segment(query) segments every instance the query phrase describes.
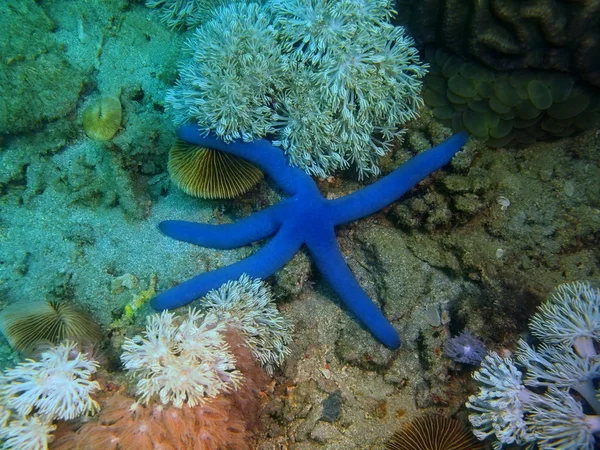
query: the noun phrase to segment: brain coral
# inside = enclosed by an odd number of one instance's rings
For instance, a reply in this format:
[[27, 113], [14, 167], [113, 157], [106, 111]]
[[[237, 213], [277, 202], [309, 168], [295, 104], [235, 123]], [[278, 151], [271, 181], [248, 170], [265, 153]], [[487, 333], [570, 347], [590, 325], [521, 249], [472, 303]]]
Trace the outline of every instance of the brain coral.
[[[600, 3], [596, 1], [558, 0], [488, 0], [476, 1], [438, 0], [412, 0], [398, 3], [406, 8], [406, 17], [410, 16], [410, 28], [415, 38], [422, 43], [435, 43], [446, 46], [455, 52], [464, 55], [470, 55], [489, 66], [498, 70], [509, 70], [530, 68], [555, 70], [576, 74], [596, 87], [600, 86]], [[432, 15], [432, 10], [440, 13]], [[404, 16], [404, 10], [399, 16]]]

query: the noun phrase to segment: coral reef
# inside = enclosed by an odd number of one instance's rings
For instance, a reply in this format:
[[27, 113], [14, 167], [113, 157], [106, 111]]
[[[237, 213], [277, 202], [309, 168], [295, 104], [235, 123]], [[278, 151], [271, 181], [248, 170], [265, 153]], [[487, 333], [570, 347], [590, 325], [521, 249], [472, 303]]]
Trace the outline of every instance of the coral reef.
[[211, 199], [229, 199], [242, 195], [258, 183], [264, 177], [261, 171], [243, 159], [226, 153], [187, 144], [178, 138], [169, 152], [168, 170], [171, 178], [180, 189], [192, 196]]
[[503, 358], [494, 352], [490, 353], [473, 377], [480, 383], [479, 392], [469, 398], [467, 405], [473, 412], [469, 418], [474, 428], [475, 435], [482, 440], [490, 436], [495, 436], [494, 448], [502, 448], [503, 444], [525, 445], [534, 442], [545, 449], [577, 448], [591, 450], [595, 448], [596, 436], [600, 431], [600, 405], [594, 383], [600, 376], [600, 359], [595, 347], [600, 339], [600, 290], [588, 283], [576, 282], [561, 285], [532, 318], [530, 324], [531, 333], [542, 342], [537, 349], [523, 340], [519, 341], [516, 358], [524, 370], [524, 375], [511, 358]]
[[[523, 329], [536, 306], [554, 286], [572, 279], [595, 279], [600, 276], [597, 231], [600, 226], [600, 218], [593, 212], [599, 207], [600, 171], [597, 165], [598, 141], [592, 128], [574, 137], [551, 142], [538, 142], [525, 148], [485, 151], [484, 143], [473, 141], [451, 161], [452, 172], [442, 177], [430, 179], [426, 187], [411, 192], [388, 212], [387, 217], [411, 237], [403, 237], [412, 252], [436, 267], [445, 267], [450, 273], [463, 273], [482, 287], [485, 294], [465, 297], [457, 308], [461, 315], [481, 315], [487, 321], [484, 328], [468, 326], [473, 331], [498, 341]], [[394, 155], [397, 161], [402, 161], [444, 136], [444, 128], [425, 111], [417, 122], [412, 123], [407, 136], [408, 149], [398, 149]]]
[[202, 312], [190, 309], [187, 315], [179, 317], [167, 311], [147, 317], [147, 327], [142, 336], [136, 336], [125, 340], [121, 357], [124, 367], [137, 380], [137, 394], [146, 405], [157, 396], [162, 404], [171, 404], [178, 408], [200, 404], [222, 392], [239, 388], [243, 378], [241, 374], [235, 367], [235, 358], [229, 350], [222, 334], [225, 330], [225, 325], [217, 322], [214, 316], [205, 316]]
[[166, 97], [178, 125], [193, 122], [228, 142], [240, 138], [247, 141], [272, 135], [275, 143], [285, 150], [293, 164], [312, 174], [323, 176], [335, 170], [355, 165], [360, 177], [378, 173], [376, 162], [403, 133], [401, 125], [415, 116], [422, 102], [418, 94], [421, 86], [420, 79], [426, 71], [404, 30], [388, 23], [393, 11], [390, 1], [380, 0], [369, 3], [347, 1], [335, 2], [281, 1], [273, 0], [264, 4], [239, 2], [218, 9], [211, 20], [199, 27], [189, 46], [193, 55], [182, 67], [177, 85]]
[[[157, 400], [156, 396], [149, 397], [143, 392], [139, 392], [144, 404], [124, 394], [120, 390], [102, 400], [102, 410], [96, 417], [83, 423], [64, 424], [59, 428], [53, 448], [57, 450], [83, 450], [100, 448], [108, 450], [150, 450], [158, 448], [213, 450], [227, 449], [244, 450], [253, 448], [252, 433], [258, 425], [267, 386], [269, 380], [237, 329], [230, 328], [226, 330], [216, 327], [204, 332], [197, 327], [198, 316], [192, 311], [174, 326], [163, 313], [162, 317], [149, 318], [148, 338], [162, 339], [162, 347], [171, 346], [172, 352], [167, 355], [156, 345], [157, 355], [150, 355], [151, 349], [125, 344], [125, 365], [131, 366], [134, 358], [126, 353], [132, 351], [138, 352], [139, 360], [149, 364], [171, 365], [170, 380], [162, 379], [166, 383], [165, 388], [172, 390], [175, 383], [186, 385], [186, 378], [181, 378], [182, 360], [191, 353], [204, 355], [204, 362], [189, 364], [186, 377], [194, 370], [196, 379], [203, 377], [206, 382], [219, 391], [209, 398], [201, 393], [198, 402], [181, 400], [181, 396], [170, 395], [167, 402]], [[237, 369], [232, 371], [220, 364], [218, 375], [208, 367], [217, 365], [225, 350], [230, 348], [229, 359], [235, 362]], [[228, 378], [236, 388], [230, 389], [215, 378]], [[177, 334], [186, 339], [185, 343], [177, 342]], [[209, 348], [211, 343], [219, 346], [217, 350]], [[163, 328], [151, 327], [160, 321]], [[172, 355], [179, 350], [181, 355], [177, 357]]]
[[25, 305], [21, 302], [15, 303], [3, 309], [0, 313], [0, 330], [12, 347], [20, 351], [31, 350], [41, 344], [57, 344], [65, 340], [72, 340], [82, 343], [94, 343], [100, 340], [102, 333], [98, 324], [85, 312], [71, 303], [52, 301], [29, 302]]
[[52, 32], [57, 26], [34, 0], [7, 0], [0, 3], [0, 27], [3, 31], [0, 40], [0, 135], [25, 132], [40, 128], [43, 124], [65, 116], [75, 109], [85, 78], [83, 71], [69, 62], [64, 56], [60, 45], [54, 37]]
[[538, 140], [568, 136], [582, 130], [597, 127], [600, 123], [600, 90], [588, 88], [576, 82], [573, 77], [565, 74], [529, 70], [515, 71], [509, 74], [493, 71], [473, 62], [468, 62], [439, 48], [428, 47], [425, 53], [431, 69], [425, 78], [423, 96], [425, 102], [432, 110], [434, 116], [456, 132], [466, 130], [472, 135], [486, 141], [487, 145], [498, 147], [517, 144], [526, 145]]
[[433, 43], [446, 46], [455, 52], [466, 56], [470, 55], [487, 65], [498, 70], [531, 69], [545, 69], [567, 72], [582, 78], [600, 88], [600, 23], [598, 19], [598, 5], [597, 1], [583, 2], [568, 0], [535, 0], [524, 2], [517, 0], [488, 0], [477, 2], [463, 2], [452, 0], [398, 1], [400, 17], [407, 17], [414, 37], [421, 43]]

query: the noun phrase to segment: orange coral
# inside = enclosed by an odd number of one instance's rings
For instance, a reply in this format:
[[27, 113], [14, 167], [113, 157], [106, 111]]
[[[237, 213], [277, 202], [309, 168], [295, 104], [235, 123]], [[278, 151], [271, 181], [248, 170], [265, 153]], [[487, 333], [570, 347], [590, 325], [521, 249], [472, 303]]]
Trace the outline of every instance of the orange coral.
[[70, 431], [63, 425], [56, 434], [56, 439], [51, 448], [55, 450], [222, 450], [246, 450], [251, 448], [251, 431], [257, 427], [263, 399], [261, 392], [269, 380], [252, 354], [235, 332], [229, 331], [225, 337], [231, 350], [235, 355], [238, 369], [244, 373], [244, 382], [236, 391], [219, 395], [204, 404], [193, 407], [183, 406], [182, 408], [152, 403], [146, 406], [121, 393], [116, 393], [104, 400], [100, 414], [93, 420], [83, 425], [76, 431]]
[[210, 450], [227, 449], [244, 450], [248, 449], [246, 424], [241, 415], [234, 410], [231, 397], [219, 396], [203, 405], [192, 408], [186, 406], [178, 408], [155, 404], [147, 406], [140, 405], [133, 399], [120, 393], [107, 399], [102, 411], [96, 419], [85, 424], [75, 432], [68, 432], [57, 438], [52, 448], [56, 450], [153, 450], [157, 448], [179, 450]]

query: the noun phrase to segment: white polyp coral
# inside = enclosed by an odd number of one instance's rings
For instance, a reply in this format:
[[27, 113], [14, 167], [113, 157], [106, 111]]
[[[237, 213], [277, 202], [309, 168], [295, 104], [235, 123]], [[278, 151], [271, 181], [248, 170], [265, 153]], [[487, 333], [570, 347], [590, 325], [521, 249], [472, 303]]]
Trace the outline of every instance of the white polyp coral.
[[280, 73], [279, 64], [280, 52], [275, 33], [271, 25], [271, 15], [264, 7], [256, 3], [238, 2], [222, 7], [215, 13], [218, 17], [199, 27], [188, 44], [193, 56], [180, 70], [180, 77], [175, 88], [167, 94], [167, 104], [172, 108], [177, 125], [193, 121], [203, 128], [214, 132], [226, 141], [241, 138], [248, 141], [265, 136], [271, 129], [273, 111], [267, 106]]
[[162, 404], [172, 404], [180, 409], [184, 404], [193, 407], [222, 392], [237, 388], [243, 379], [242, 375], [235, 367], [235, 358], [229, 350], [222, 333], [225, 329], [224, 324], [217, 324], [214, 316], [206, 316], [191, 308], [186, 316], [179, 317], [167, 311], [147, 317], [147, 327], [143, 335], [125, 340], [121, 357], [124, 366], [137, 380], [137, 393], [143, 402], [147, 403], [156, 395]]
[[223, 0], [146, 0], [146, 6], [150, 8], [157, 8], [159, 12], [159, 16], [162, 22], [166, 23], [167, 26], [172, 29], [191, 28], [197, 26], [202, 22], [207, 20], [210, 16], [213, 8], [225, 1]]
[[355, 163], [360, 177], [378, 173], [377, 161], [403, 134], [402, 124], [415, 117], [423, 103], [420, 95], [421, 79], [426, 73], [426, 66], [421, 63], [412, 40], [406, 36], [403, 28], [391, 24], [390, 19], [394, 12], [390, 0], [272, 0], [264, 2], [237, 2], [215, 9], [211, 20], [201, 24], [189, 46], [194, 55], [181, 68], [179, 81], [167, 96], [167, 103], [172, 110], [178, 125], [192, 121], [226, 141], [238, 138], [246, 140], [268, 137], [284, 149], [291, 162], [311, 174], [322, 176]]
[[533, 395], [530, 414], [528, 421], [541, 449], [593, 449], [594, 434], [600, 432], [600, 415], [588, 415], [583, 412], [582, 404], [565, 390], [562, 390], [552, 386], [545, 395]]
[[[377, 159], [388, 151], [394, 141], [402, 138], [403, 132], [399, 125], [415, 117], [422, 104], [420, 78], [426, 74], [426, 68], [420, 62], [412, 39], [406, 36], [403, 28], [393, 26], [388, 22], [394, 11], [388, 1], [343, 0], [334, 2], [301, 0], [272, 0], [268, 3], [274, 14], [276, 27], [284, 49], [283, 58], [298, 61], [298, 66], [310, 70], [312, 81], [299, 95], [318, 98], [317, 109], [328, 112], [330, 120], [328, 133], [322, 137], [331, 141], [316, 150], [311, 139], [292, 142], [285, 136], [276, 135], [276, 141], [286, 149], [292, 163], [320, 176], [355, 162], [360, 176], [378, 173]], [[278, 108], [278, 116], [295, 113], [288, 105], [285, 109]], [[290, 78], [295, 78], [295, 70], [286, 72]], [[296, 68], [292, 63], [286, 67]], [[313, 128], [316, 124], [306, 123]], [[297, 126], [299, 132], [303, 126]], [[339, 158], [330, 158], [334, 154]]]
[[482, 366], [473, 376], [481, 384], [478, 394], [470, 397], [466, 406], [475, 412], [469, 418], [474, 428], [475, 435], [482, 439], [494, 434], [497, 439], [493, 446], [498, 449], [504, 444], [516, 443], [522, 445], [535, 443], [542, 449], [566, 449], [591, 450], [595, 448], [596, 436], [600, 431], [600, 403], [595, 387], [596, 380], [600, 379], [600, 357], [595, 350], [600, 339], [600, 291], [588, 283], [577, 282], [559, 286], [556, 291], [531, 319], [530, 325], [533, 333], [541, 342], [537, 349], [521, 339], [515, 356], [525, 372], [524, 378], [511, 359], [501, 359], [494, 353], [487, 356]]
[[215, 290], [210, 291], [203, 300], [203, 306], [221, 322], [225, 322], [230, 326], [239, 330], [245, 343], [268, 372], [272, 373], [274, 367], [282, 363], [285, 357], [290, 351], [288, 345], [291, 341], [293, 328], [291, 321], [279, 312], [274, 303], [268, 287], [259, 279], [252, 279], [244, 274], [236, 281], [230, 281]]
[[474, 433], [481, 441], [491, 435], [495, 435], [501, 443], [515, 443], [520, 445], [529, 441], [530, 437], [525, 421], [523, 403], [527, 401], [529, 396], [522, 382], [522, 375], [509, 358], [501, 358], [496, 352], [490, 352], [483, 361], [479, 370], [474, 374], [474, 378], [480, 383], [480, 390], [478, 394], [470, 397], [466, 405], [470, 409], [477, 412], [469, 417], [474, 429]]
[[531, 386], [543, 386], [548, 387], [553, 386], [567, 389], [590, 382], [599, 377], [600, 371], [600, 357], [583, 358], [578, 355], [572, 347], [561, 344], [554, 346], [540, 344], [537, 350], [521, 339], [518, 345], [517, 359], [526, 369], [526, 385]]
[[18, 418], [7, 423], [0, 427], [0, 436], [1, 448], [7, 450], [48, 450], [48, 445], [52, 439], [52, 434], [57, 427], [45, 418], [34, 415], [27, 418]]
[[99, 383], [90, 379], [97, 369], [98, 363], [89, 359], [86, 355], [77, 351], [75, 343], [66, 342], [42, 352], [40, 361], [29, 359], [0, 375], [0, 394], [6, 407], [15, 411], [22, 417], [35, 413], [49, 421], [56, 419], [69, 420], [84, 414], [92, 414], [98, 411], [100, 405], [90, 396], [100, 388]]
[[530, 324], [531, 333], [549, 344], [562, 344], [573, 346], [580, 354], [595, 353], [593, 341], [600, 341], [600, 302], [598, 289], [594, 289], [589, 283], [579, 282], [560, 285], [547, 302], [541, 306], [539, 312], [532, 317]]

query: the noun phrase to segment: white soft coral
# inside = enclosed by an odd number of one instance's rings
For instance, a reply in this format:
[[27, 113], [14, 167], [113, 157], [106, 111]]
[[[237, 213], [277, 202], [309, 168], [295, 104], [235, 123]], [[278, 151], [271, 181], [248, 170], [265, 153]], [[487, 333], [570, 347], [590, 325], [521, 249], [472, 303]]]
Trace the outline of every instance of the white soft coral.
[[[529, 395], [522, 382], [522, 375], [516, 367], [511, 359], [500, 357], [496, 352], [490, 352], [482, 362], [480, 369], [474, 374], [474, 378], [480, 383], [480, 389], [478, 395], [472, 395], [466, 405], [470, 410], [477, 412], [469, 417], [474, 429], [474, 434], [481, 440], [494, 435], [503, 443], [516, 443], [521, 445], [531, 440], [524, 416], [524, 403], [528, 401]], [[502, 448], [495, 444], [494, 448]]]
[[217, 317], [219, 322], [223, 322], [240, 331], [244, 342], [270, 375], [275, 367], [281, 365], [286, 355], [290, 353], [289, 344], [292, 339], [293, 325], [290, 319], [280, 313], [274, 303], [272, 295], [267, 285], [261, 279], [252, 279], [244, 273], [238, 280], [227, 282], [217, 289], [210, 291], [202, 300], [202, 306]]
[[77, 351], [75, 343], [66, 342], [42, 352], [40, 361], [29, 359], [13, 368], [6, 370], [0, 377], [0, 393], [7, 408], [12, 409], [25, 418], [34, 412], [48, 421], [56, 419], [69, 420], [84, 414], [94, 414], [99, 408], [98, 403], [90, 395], [100, 388], [99, 384], [91, 379], [98, 366], [97, 362], [89, 360], [87, 356]]
[[138, 379], [137, 393], [146, 404], [156, 394], [164, 405], [170, 403], [180, 408], [185, 404], [192, 407], [222, 392], [237, 388], [242, 380], [242, 375], [235, 367], [235, 358], [229, 350], [222, 334], [225, 329], [224, 324], [216, 324], [214, 315], [205, 316], [195, 310], [190, 309], [187, 316], [179, 317], [166, 311], [148, 317], [144, 335], [125, 340], [121, 357], [124, 367]]
[[48, 443], [52, 441], [52, 434], [56, 428], [52, 423], [36, 415], [26, 418], [18, 418], [8, 422], [8, 414], [6, 420], [0, 429], [0, 441], [3, 449], [8, 450], [48, 450]]
[[521, 340], [516, 351], [517, 362], [525, 369], [523, 375], [511, 359], [502, 359], [493, 353], [486, 357], [481, 367], [474, 375], [480, 386], [478, 394], [471, 396], [466, 406], [475, 412], [469, 416], [475, 435], [482, 439], [493, 434], [499, 440], [493, 444], [496, 449], [502, 448], [502, 444], [536, 444], [544, 450], [565, 449], [591, 450], [596, 448], [596, 438], [600, 433], [600, 401], [597, 397], [596, 385], [600, 377], [600, 356], [596, 349], [600, 341], [600, 290], [588, 283], [576, 282], [559, 286], [554, 294], [530, 320], [531, 333], [541, 341], [537, 348]]

